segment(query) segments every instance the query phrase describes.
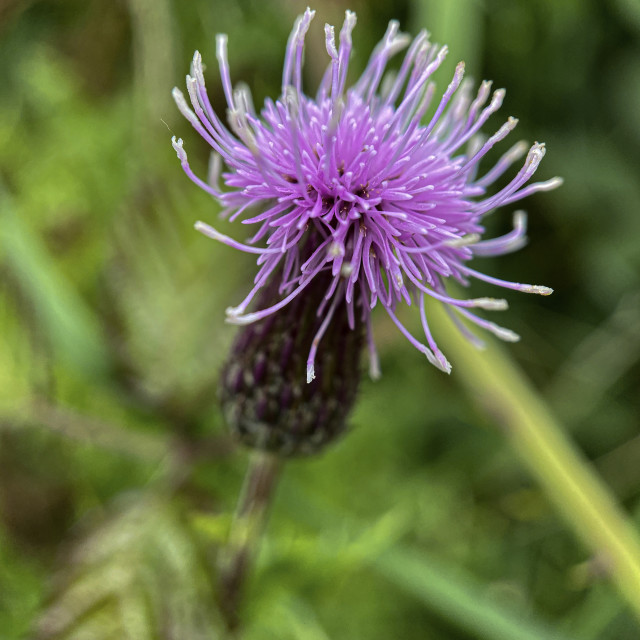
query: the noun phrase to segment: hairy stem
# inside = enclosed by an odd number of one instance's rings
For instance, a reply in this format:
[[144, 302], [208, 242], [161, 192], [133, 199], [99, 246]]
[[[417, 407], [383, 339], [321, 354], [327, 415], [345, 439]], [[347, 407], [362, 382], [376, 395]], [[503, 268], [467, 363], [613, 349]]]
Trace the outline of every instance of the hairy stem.
[[254, 451], [250, 460], [236, 512], [232, 522], [227, 544], [221, 551], [219, 559], [219, 594], [221, 608], [229, 630], [234, 633], [240, 625], [240, 610], [244, 586], [253, 561], [256, 555], [266, 523], [270, 506], [282, 462], [275, 455], [262, 451]]

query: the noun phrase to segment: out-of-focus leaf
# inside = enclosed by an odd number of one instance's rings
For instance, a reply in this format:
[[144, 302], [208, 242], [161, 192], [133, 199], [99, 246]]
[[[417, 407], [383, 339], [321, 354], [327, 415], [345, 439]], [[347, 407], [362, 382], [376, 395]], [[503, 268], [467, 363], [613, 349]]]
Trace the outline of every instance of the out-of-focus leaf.
[[442, 44], [447, 44], [450, 52], [448, 58], [443, 65], [443, 71], [439, 72], [438, 79], [445, 87], [453, 73], [456, 65], [460, 60], [464, 60], [467, 65], [467, 71], [475, 75], [479, 72], [481, 60], [481, 51], [483, 36], [482, 20], [483, 4], [480, 0], [420, 0], [415, 3], [416, 7], [416, 30], [420, 28], [427, 28], [432, 35], [433, 40]]
[[0, 628], [3, 640], [12, 640], [16, 638], [23, 638], [28, 629], [29, 622], [37, 610], [42, 589], [42, 573], [34, 562], [21, 556], [9, 542], [0, 530]]
[[156, 496], [143, 496], [129, 499], [123, 507], [74, 548], [58, 578], [56, 593], [37, 625], [36, 639], [41, 640], [106, 640], [111, 638], [121, 640], [214, 640], [221, 636], [219, 620], [205, 563], [177, 509]]
[[613, 4], [617, 6], [618, 10], [627, 23], [628, 24], [632, 24], [640, 33], [640, 2], [637, 0], [613, 0]]
[[[279, 496], [286, 498], [287, 508], [295, 510], [298, 519], [318, 530], [303, 537], [299, 532], [295, 534], [295, 544], [287, 543], [287, 553], [295, 558], [294, 566], [305, 564], [305, 570], [319, 572], [308, 559], [313, 557], [318, 566], [327, 567], [324, 572], [336, 572], [331, 577], [332, 581], [345, 579], [345, 573], [369, 571], [390, 581], [401, 590], [415, 597], [449, 626], [470, 633], [471, 637], [489, 640], [568, 640], [569, 636], [564, 635], [530, 613], [522, 606], [508, 606], [490, 595], [490, 589], [464, 571], [426, 552], [409, 547], [398, 539], [402, 529], [403, 514], [397, 510], [382, 517], [372, 530], [364, 531], [364, 524], [345, 512], [341, 512], [323, 499], [309, 491], [302, 491], [285, 482]], [[332, 529], [334, 535], [341, 534], [327, 543], [327, 523], [341, 522]], [[273, 560], [269, 552], [278, 551], [267, 546], [266, 561]], [[301, 513], [297, 508], [302, 501], [307, 509]], [[269, 605], [277, 605], [278, 601], [269, 601]]]
[[399, 546], [386, 552], [374, 561], [374, 567], [399, 587], [419, 598], [428, 606], [459, 628], [472, 633], [473, 637], [497, 640], [568, 640], [568, 637], [520, 614], [514, 613], [500, 606], [469, 581], [444, 569], [433, 559], [427, 559], [423, 554]]
[[[148, 395], [160, 399], [175, 412], [186, 414], [197, 412], [200, 404], [210, 405], [215, 396], [215, 382], [232, 330], [223, 324], [224, 308], [236, 300], [239, 295], [230, 291], [239, 278], [226, 272], [223, 282], [219, 275], [224, 269], [229, 249], [203, 237], [193, 229], [197, 212], [176, 217], [176, 211], [185, 208], [190, 211], [190, 202], [159, 185], [147, 193], [140, 196], [137, 210], [128, 212], [116, 221], [114, 244], [116, 252], [109, 269], [109, 313], [117, 318], [118, 330], [123, 339], [114, 345], [133, 370]], [[185, 179], [184, 188], [189, 189]]]
[[6, 412], [15, 410], [16, 406], [23, 404], [23, 399], [28, 397], [30, 388], [28, 375], [34, 371], [34, 356], [32, 347], [28, 339], [28, 333], [22, 320], [17, 313], [16, 307], [9, 295], [2, 291], [0, 295], [0, 340], [0, 385], [0, 416]]
[[68, 281], [59, 272], [54, 261], [40, 241], [15, 209], [9, 196], [0, 185], [0, 203], [1, 217], [0, 234], [8, 262], [18, 281], [34, 307], [37, 321], [41, 329], [48, 337], [56, 353], [64, 363], [83, 374], [96, 375], [106, 370], [108, 360], [96, 318]]

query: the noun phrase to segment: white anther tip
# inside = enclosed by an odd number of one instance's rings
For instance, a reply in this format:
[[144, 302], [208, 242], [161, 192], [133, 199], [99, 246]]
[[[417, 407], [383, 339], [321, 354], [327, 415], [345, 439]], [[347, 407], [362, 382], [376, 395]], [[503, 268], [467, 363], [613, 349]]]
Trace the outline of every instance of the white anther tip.
[[345, 12], [345, 22], [352, 28], [356, 23], [357, 18], [356, 13], [352, 11], [347, 9]]
[[520, 336], [516, 333], [508, 329], [501, 327], [494, 326], [494, 332], [496, 336], [504, 341], [509, 342], [517, 342], [521, 340]]
[[554, 290], [550, 287], [538, 285], [532, 285], [523, 290], [528, 293], [532, 293], [540, 295], [547, 296], [552, 294]]
[[212, 227], [205, 223], [201, 221], [197, 221], [194, 225], [194, 229], [199, 232], [213, 239], [219, 240], [219, 239], [225, 237], [217, 231]]
[[327, 252], [328, 256], [332, 258], [340, 257], [345, 255], [345, 248], [343, 244], [339, 242], [333, 241], [330, 245]]
[[524, 140], [520, 140], [520, 141], [516, 143], [508, 153], [507, 156], [511, 161], [515, 161], [524, 155], [528, 151], [529, 147], [528, 143]]
[[336, 47], [335, 32], [334, 27], [328, 24], [325, 24], [325, 32], [326, 48], [329, 55], [334, 60], [338, 58], [338, 51]]
[[191, 68], [192, 72], [195, 76], [198, 84], [204, 87], [204, 80], [202, 58], [200, 52], [196, 50], [194, 54]]
[[216, 34], [216, 55], [219, 60], [226, 58], [226, 52], [228, 40], [227, 34]]
[[519, 210], [514, 212], [513, 219], [513, 224], [516, 229], [526, 230], [527, 222], [527, 215], [525, 211]]
[[311, 362], [307, 364], [306, 376], [307, 384], [311, 383], [315, 378], [315, 373], [314, 366]]
[[437, 356], [437, 358], [439, 365], [440, 370], [449, 375], [450, 375], [452, 370], [452, 366], [448, 360], [443, 356], [439, 355], [441, 356]]
[[488, 310], [504, 310], [508, 309], [508, 303], [506, 299], [484, 298], [479, 298], [474, 301], [476, 306]]
[[343, 264], [341, 268], [340, 273], [343, 278], [349, 278], [352, 274], [354, 272], [354, 268], [353, 267], [350, 263], [345, 263], [347, 264]]
[[564, 184], [564, 178], [557, 176], [545, 182], [543, 190], [551, 190], [559, 187]]
[[452, 239], [445, 242], [444, 243], [445, 246], [453, 248], [457, 248], [472, 245], [480, 241], [481, 237], [478, 233], [468, 234], [468, 235], [457, 238]]
[[187, 161], [187, 155], [183, 148], [183, 139], [173, 136], [171, 141], [173, 147], [176, 152], [178, 159], [183, 163]]
[[186, 101], [182, 92], [178, 87], [174, 87], [171, 93], [174, 100], [178, 105], [180, 108], [183, 103], [186, 107]]
[[[175, 86], [172, 91], [172, 96], [179, 110], [186, 119], [195, 127], [199, 126], [199, 122], [194, 112], [190, 109], [182, 91]], [[188, 87], [191, 91], [191, 85], [189, 85], [189, 80], [190, 76], [187, 76], [187, 81]]]
[[425, 348], [424, 353], [430, 363], [438, 369], [450, 375], [452, 367], [448, 360], [441, 353], [436, 355], [429, 349]]
[[371, 380], [376, 381], [381, 378], [381, 371], [378, 358], [376, 357], [371, 357], [369, 365], [369, 375]]
[[225, 311], [225, 313], [228, 317], [233, 318], [242, 314], [244, 312], [243, 311], [242, 307], [227, 307]]
[[233, 325], [244, 326], [250, 324], [254, 322], [258, 319], [255, 313], [250, 313], [242, 316], [242, 310], [236, 307], [236, 308], [231, 307], [226, 309], [226, 316], [227, 314], [226, 322]]

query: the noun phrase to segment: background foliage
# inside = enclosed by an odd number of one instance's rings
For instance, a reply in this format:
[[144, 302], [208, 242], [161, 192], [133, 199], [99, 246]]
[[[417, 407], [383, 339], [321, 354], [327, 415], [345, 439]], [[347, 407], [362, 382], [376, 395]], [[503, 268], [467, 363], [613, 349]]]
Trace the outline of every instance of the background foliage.
[[[223, 323], [224, 308], [239, 301], [253, 270], [252, 260], [205, 239], [191, 229], [195, 219], [216, 220], [217, 206], [184, 178], [168, 140], [173, 133], [184, 138], [195, 165], [206, 167], [207, 150], [170, 102], [170, 88], [181, 84], [194, 48], [208, 61], [210, 93], [217, 111], [225, 112], [216, 74], [214, 33], [228, 32], [232, 76], [251, 85], [257, 105], [267, 95], [277, 95], [285, 40], [302, 3], [291, 0], [3, 0], [0, 11], [0, 638], [212, 638], [220, 628], [209, 583], [215, 549], [224, 538], [247, 458], [227, 440], [216, 402], [216, 376], [234, 330]], [[284, 474], [257, 571], [249, 586], [245, 637], [253, 639], [522, 638], [637, 639], [638, 625], [606, 578], [606, 566], [582, 547], [524, 468], [487, 411], [468, 399], [455, 364], [451, 378], [428, 366], [381, 314], [377, 326], [384, 378], [376, 383], [365, 381], [350, 434], [321, 458], [291, 463]], [[413, 34], [426, 25], [435, 40], [450, 44], [449, 66], [437, 78], [443, 87], [457, 59], [465, 59], [471, 74], [508, 88], [503, 114], [520, 117], [520, 135], [549, 145], [540, 178], [563, 175], [563, 189], [528, 200], [531, 243], [525, 250], [487, 265], [489, 273], [554, 286], [551, 299], [512, 295], [507, 324], [525, 337], [508, 353], [528, 374], [541, 396], [637, 523], [640, 516], [639, 358], [640, 354], [640, 183], [638, 176], [640, 137], [640, 4], [635, 0], [333, 0], [319, 5], [307, 52], [307, 77], [312, 87], [325, 64], [321, 23], [340, 23], [346, 7], [358, 12], [353, 66], [359, 70], [392, 17]], [[504, 213], [491, 222], [495, 231], [505, 231], [511, 222]]]

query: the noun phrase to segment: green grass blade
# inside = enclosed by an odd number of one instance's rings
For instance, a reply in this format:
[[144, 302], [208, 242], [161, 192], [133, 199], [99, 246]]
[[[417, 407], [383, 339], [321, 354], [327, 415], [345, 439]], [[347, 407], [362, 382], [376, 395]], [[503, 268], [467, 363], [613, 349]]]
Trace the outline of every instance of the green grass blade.
[[569, 640], [568, 636], [563, 635], [533, 620], [502, 607], [485, 595], [479, 586], [447, 569], [421, 552], [398, 546], [388, 550], [374, 561], [374, 567], [389, 580], [402, 589], [415, 596], [450, 623], [478, 638], [491, 640]]
[[640, 542], [638, 533], [630, 519], [618, 505], [614, 496], [574, 444], [566, 435], [548, 408], [544, 400], [505, 352], [493, 343], [486, 351], [480, 352], [472, 347], [454, 326], [439, 305], [431, 305], [430, 316], [436, 335], [442, 336], [442, 346], [456, 364], [452, 375], [456, 376], [492, 419], [503, 429], [506, 438], [544, 489], [560, 514], [590, 551], [630, 606], [636, 617], [640, 620]]
[[3, 255], [22, 290], [33, 306], [38, 327], [47, 337], [55, 353], [64, 364], [84, 375], [91, 376], [105, 372], [108, 362], [108, 354], [100, 333], [100, 328], [95, 316], [70, 283], [60, 274], [53, 257], [49, 255], [42, 242], [20, 216], [7, 192], [0, 186], [0, 233]]

